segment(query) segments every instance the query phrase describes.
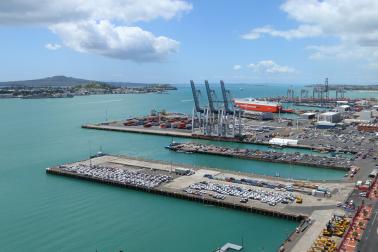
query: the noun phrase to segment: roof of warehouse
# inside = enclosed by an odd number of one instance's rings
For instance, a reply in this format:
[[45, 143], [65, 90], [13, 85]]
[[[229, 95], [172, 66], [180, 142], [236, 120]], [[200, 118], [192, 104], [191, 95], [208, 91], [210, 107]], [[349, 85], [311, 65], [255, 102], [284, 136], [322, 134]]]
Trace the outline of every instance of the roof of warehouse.
[[334, 115], [339, 114], [339, 112], [335, 112], [329, 111], [331, 112], [325, 112], [320, 115]]

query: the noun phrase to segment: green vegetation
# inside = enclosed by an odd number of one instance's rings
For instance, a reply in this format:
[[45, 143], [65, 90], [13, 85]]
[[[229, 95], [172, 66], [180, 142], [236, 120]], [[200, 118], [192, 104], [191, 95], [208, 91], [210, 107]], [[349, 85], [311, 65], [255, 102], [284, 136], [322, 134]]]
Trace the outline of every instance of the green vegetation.
[[54, 77], [49, 77], [45, 78], [32, 80], [14, 81], [4, 82], [0, 82], [0, 86], [14, 86], [33, 87], [48, 87], [59, 86], [63, 87], [74, 86], [84, 84], [85, 84], [92, 81], [88, 80], [82, 79], [77, 78], [62, 76], [52, 76]]
[[149, 90], [147, 92], [156, 91], [154, 92], [161, 91], [176, 90], [177, 88], [169, 84], [153, 84], [141, 83], [119, 82], [104, 82], [92, 80], [81, 79], [72, 77], [60, 76], [49, 77], [40, 79], [28, 80], [16, 81], [0, 82], [0, 87], [16, 87], [20, 88], [51, 87], [73, 87], [77, 90], [81, 88], [82, 89], [98, 89], [113, 90], [117, 88], [126, 88], [143, 91]]
[[115, 89], [115, 87], [109, 84], [101, 82], [92, 81], [85, 84], [80, 84], [82, 85], [75, 86], [75, 89], [109, 89]]
[[70, 98], [79, 95], [104, 94], [131, 94], [154, 93], [165, 93], [168, 91], [177, 89], [176, 87], [168, 84], [141, 84], [106, 82], [95, 81], [62, 76], [54, 76], [42, 79], [21, 81], [0, 82], [0, 98], [22, 98], [26, 99], [55, 98]]

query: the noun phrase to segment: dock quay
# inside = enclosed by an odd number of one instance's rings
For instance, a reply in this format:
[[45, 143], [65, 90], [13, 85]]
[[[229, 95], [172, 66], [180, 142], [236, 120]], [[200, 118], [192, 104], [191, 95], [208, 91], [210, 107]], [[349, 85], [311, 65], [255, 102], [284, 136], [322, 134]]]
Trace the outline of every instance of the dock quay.
[[190, 153], [196, 153], [222, 156], [245, 159], [278, 163], [284, 163], [298, 165], [344, 170], [349, 171], [351, 167], [351, 161], [346, 158], [340, 157], [328, 157], [297, 153], [289, 153], [248, 149], [223, 147], [212, 145], [207, 145], [196, 143], [179, 143], [175, 142], [166, 147], [172, 151]]
[[221, 248], [216, 250], [215, 252], [227, 252], [231, 250], [234, 251], [239, 251], [243, 249], [243, 247], [242, 246], [231, 243], [226, 243], [226, 244], [221, 247]]
[[80, 126], [83, 128], [90, 129], [113, 131], [144, 134], [157, 135], [173, 137], [188, 138], [197, 139], [212, 140], [232, 142], [238, 142], [243, 143], [242, 139], [236, 138], [230, 138], [214, 136], [206, 136], [198, 134], [192, 134], [190, 130], [171, 129], [149, 128], [140, 127], [132, 126], [120, 126], [110, 125], [107, 123], [102, 123], [98, 124], [87, 124]]
[[[185, 138], [197, 139], [218, 141], [231, 142], [260, 145], [267, 146], [272, 146], [272, 144], [267, 141], [256, 141], [252, 139], [248, 138], [233, 138], [216, 136], [200, 135], [202, 134], [193, 133], [189, 130], [181, 129], [169, 129], [165, 128], [153, 127], [146, 128], [142, 126], [126, 126], [121, 123], [121, 121], [113, 121], [115, 122], [110, 122], [94, 124], [85, 124], [81, 126], [81, 128], [88, 129], [121, 132], [143, 134], [156, 135], [172, 137]], [[354, 152], [349, 150], [344, 150], [340, 148], [335, 148], [331, 146], [317, 146], [306, 144], [300, 144], [288, 146], [288, 147], [293, 148], [302, 149], [306, 149], [318, 151], [331, 151]]]
[[126, 132], [143, 134], [162, 135], [162, 136], [179, 137], [192, 138], [192, 135], [190, 131], [186, 131], [182, 130], [183, 131], [175, 130], [165, 130], [150, 128], [137, 127], [129, 126], [120, 126], [110, 125], [107, 123], [102, 123], [98, 124], [86, 124], [81, 126], [82, 128], [89, 129], [104, 130], [111, 131]]
[[[254, 181], [257, 177], [241, 175], [237, 173], [226, 172], [205, 168], [197, 168], [165, 163], [132, 158], [123, 156], [112, 156], [108, 155], [78, 162], [47, 168], [45, 173], [70, 177], [127, 188], [160, 195], [193, 201], [205, 204], [212, 205], [265, 215], [299, 221], [308, 217], [314, 209], [331, 208], [344, 199], [353, 188], [353, 184], [345, 182], [326, 183], [317, 183], [319, 187], [326, 188], [333, 194], [329, 197], [325, 196], [314, 196], [309, 194], [310, 190], [295, 187], [296, 191], [274, 188], [270, 188], [249, 184], [238, 184], [221, 179], [230, 176], [237, 178], [243, 178]], [[274, 181], [278, 185], [277, 180], [283, 186], [292, 187], [289, 181], [275, 179], [271, 181], [265, 178], [258, 180], [271, 185]], [[264, 198], [260, 200], [254, 198], [243, 202], [246, 193]], [[293, 198], [300, 198], [302, 202], [288, 201], [282, 203], [282, 199], [289, 196]], [[198, 190], [194, 189], [199, 185], [204, 188]], [[211, 173], [212, 178], [204, 176]], [[236, 193], [237, 191], [245, 193], [243, 195]], [[180, 171], [191, 171], [184, 174]], [[270, 200], [269, 202], [263, 200]]]
[[135, 126], [112, 125], [112, 123], [102, 123], [98, 124], [86, 124], [81, 126], [82, 128], [89, 129], [102, 130], [122, 132], [135, 133], [144, 134], [157, 135], [173, 137], [198, 139], [230, 142], [249, 143], [237, 138], [230, 138], [215, 136], [208, 136], [197, 134], [192, 134], [190, 130], [178, 129], [170, 129], [152, 128], [147, 128]]
[[374, 98], [351, 98], [347, 97], [339, 98], [330, 98], [332, 97], [327, 98], [307, 97], [308, 98], [302, 97], [295, 97], [279, 96], [275, 96], [273, 97], [265, 97], [261, 98], [261, 99], [273, 102], [297, 103], [313, 103], [318, 104], [323, 103], [336, 104], [338, 100], [339, 101], [346, 101], [350, 103], [354, 103], [359, 101], [363, 99], [366, 100], [371, 101], [375, 101], [378, 99]]

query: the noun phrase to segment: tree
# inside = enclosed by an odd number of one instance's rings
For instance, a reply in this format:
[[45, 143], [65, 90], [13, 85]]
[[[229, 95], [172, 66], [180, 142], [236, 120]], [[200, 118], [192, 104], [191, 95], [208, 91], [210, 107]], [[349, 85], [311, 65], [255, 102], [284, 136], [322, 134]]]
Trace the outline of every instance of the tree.
[[364, 224], [361, 220], [358, 224], [361, 230], [363, 228]]
[[368, 213], [369, 212], [365, 209], [363, 209], [363, 213], [364, 217], [367, 217]]
[[357, 240], [358, 234], [358, 232], [354, 231], [352, 234], [355, 240]]

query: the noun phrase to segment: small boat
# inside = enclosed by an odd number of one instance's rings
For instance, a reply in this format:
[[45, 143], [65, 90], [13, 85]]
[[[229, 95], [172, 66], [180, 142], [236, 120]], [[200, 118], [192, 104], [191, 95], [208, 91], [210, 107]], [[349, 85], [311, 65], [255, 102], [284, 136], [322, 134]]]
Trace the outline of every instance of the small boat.
[[100, 146], [100, 150], [95, 154], [90, 156], [90, 158], [93, 158], [105, 156], [108, 155], [106, 153], [102, 152], [102, 148]]
[[295, 111], [292, 109], [281, 109], [281, 112], [284, 113], [292, 113]]
[[285, 147], [281, 145], [271, 145], [270, 148], [281, 149], [283, 149]]

